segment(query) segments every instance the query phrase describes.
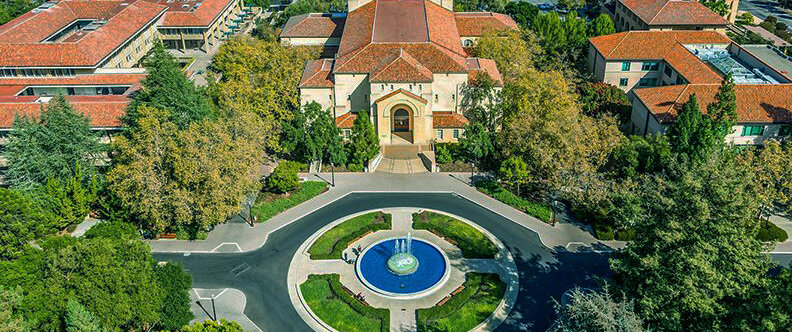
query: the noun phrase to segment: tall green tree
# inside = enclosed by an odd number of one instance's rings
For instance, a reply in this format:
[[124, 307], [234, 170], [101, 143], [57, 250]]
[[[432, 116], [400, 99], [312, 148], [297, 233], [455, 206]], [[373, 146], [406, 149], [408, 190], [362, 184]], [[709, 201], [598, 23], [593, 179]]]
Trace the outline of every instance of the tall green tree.
[[30, 241], [39, 236], [53, 232], [55, 229], [56, 218], [41, 202], [34, 199], [20, 191], [11, 189], [0, 188], [0, 259], [12, 259], [16, 257], [21, 253], [24, 246]]
[[687, 102], [683, 104], [674, 123], [669, 129], [667, 133], [672, 147], [675, 153], [685, 155], [690, 161], [696, 161], [704, 159], [715, 147], [718, 142], [712, 120], [701, 112], [696, 95], [692, 94]]
[[318, 103], [307, 104], [304, 108], [294, 109], [290, 120], [284, 122], [282, 126], [280, 142], [281, 150], [282, 154], [292, 160], [307, 163], [314, 161], [319, 156], [320, 150], [316, 143], [315, 138], [310, 132], [311, 123], [315, 120], [316, 115], [321, 112], [321, 108]]
[[70, 224], [75, 224], [83, 221], [90, 211], [92, 206], [96, 200], [99, 190], [96, 176], [87, 179], [83, 174], [81, 167], [78, 163], [75, 167], [75, 173], [71, 177], [64, 179], [54, 177], [50, 178], [42, 189], [48, 201], [52, 203], [50, 207], [61, 220], [59, 227], [64, 227]]
[[[767, 248], [755, 238], [756, 223], [751, 222], [758, 204], [750, 189], [753, 174], [738, 166], [733, 152], [725, 150], [710, 154], [700, 163], [683, 168], [671, 175], [656, 175], [648, 179], [640, 192], [640, 200], [643, 209], [635, 227], [636, 237], [611, 263], [614, 283], [618, 290], [634, 300], [639, 314], [650, 327], [665, 331], [717, 331], [732, 330], [729, 323], [754, 314], [746, 308], [759, 301], [752, 296], [767, 283], [766, 274], [772, 266], [767, 256], [761, 253]], [[739, 330], [758, 330], [747, 327]]]
[[150, 53], [146, 55], [143, 63], [148, 73], [142, 82], [143, 88], [134, 97], [128, 108], [127, 113], [123, 119], [126, 125], [131, 128], [136, 128], [140, 107], [145, 106], [160, 109], [167, 109], [170, 113], [169, 120], [176, 124], [178, 128], [182, 129], [187, 127], [192, 123], [205, 119], [214, 117], [212, 107], [206, 93], [189, 80], [176, 61], [175, 57], [168, 52], [160, 41], [156, 41]]
[[585, 291], [577, 287], [569, 293], [569, 301], [566, 305], [557, 303], [555, 307], [557, 318], [549, 332], [638, 332], [648, 331], [644, 327], [641, 319], [634, 313], [632, 301], [618, 301], [612, 297], [607, 287], [601, 292]]
[[483, 73], [476, 76], [475, 80], [469, 84], [464, 86], [462, 90], [463, 99], [461, 103], [463, 111], [468, 118], [472, 121], [480, 123], [490, 132], [496, 132], [501, 128], [503, 117], [503, 110], [500, 106], [499, 101], [499, 90], [496, 90], [496, 83], [487, 73]]
[[728, 75], [722, 82], [715, 96], [715, 100], [711, 103], [707, 105], [707, 115], [712, 119], [714, 128], [717, 135], [715, 139], [721, 141], [730, 133], [737, 120], [737, 104], [735, 90], [735, 84], [731, 75]]
[[364, 110], [358, 112], [354, 121], [351, 135], [352, 153], [352, 160], [356, 165], [365, 166], [371, 158], [375, 157], [379, 152], [379, 139], [371, 121], [368, 112]]
[[154, 270], [156, 279], [162, 291], [163, 296], [158, 327], [167, 330], [177, 330], [187, 325], [194, 317], [190, 309], [190, 297], [188, 292], [191, 288], [192, 282], [192, 278], [190, 274], [186, 273], [180, 265], [173, 263], [167, 263], [162, 265], [158, 265]]
[[485, 168], [487, 161], [492, 158], [495, 151], [494, 138], [494, 132], [488, 132], [482, 123], [476, 122], [465, 126], [463, 135], [459, 140], [460, 148], [468, 162], [476, 164], [481, 169]]
[[101, 327], [96, 316], [77, 301], [73, 299], [69, 299], [66, 306], [66, 312], [64, 320], [65, 324], [65, 332], [100, 332], [104, 331]]
[[24, 320], [18, 312], [18, 311], [23, 299], [21, 287], [7, 288], [0, 284], [0, 332], [25, 332], [30, 331], [28, 324]]
[[25, 117], [17, 117], [14, 121], [14, 129], [9, 136], [5, 155], [7, 159], [8, 170], [5, 175], [5, 180], [13, 186], [28, 189], [38, 186], [45, 185], [50, 178], [67, 179], [74, 175], [78, 167], [88, 174], [93, 174], [95, 170], [95, 163], [102, 148], [98, 141], [98, 137], [90, 128], [90, 119], [84, 115], [77, 112], [65, 99], [61, 94], [52, 99], [46, 107], [42, 107], [40, 116], [36, 119]]
[[336, 164], [342, 164], [346, 159], [345, 151], [341, 135], [341, 131], [337, 126], [329, 110], [323, 110], [317, 102], [311, 102], [305, 108], [312, 108], [311, 113], [316, 115], [310, 125], [310, 135], [315, 143], [318, 153], [317, 159], [321, 159]]
[[589, 36], [600, 36], [612, 34], [616, 32], [613, 20], [611, 19], [610, 15], [602, 13], [593, 20], [590, 25], [589, 32]]

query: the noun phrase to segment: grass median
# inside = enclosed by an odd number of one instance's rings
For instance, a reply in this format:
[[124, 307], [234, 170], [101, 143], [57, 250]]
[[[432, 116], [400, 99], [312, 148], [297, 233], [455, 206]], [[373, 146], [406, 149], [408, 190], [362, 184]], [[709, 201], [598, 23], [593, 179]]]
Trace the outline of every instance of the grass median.
[[341, 259], [343, 250], [347, 248], [351, 242], [369, 232], [375, 232], [379, 230], [391, 229], [392, 221], [391, 215], [381, 212], [368, 213], [349, 219], [335, 226], [317, 238], [308, 250], [311, 258], [316, 260], [327, 259]]
[[468, 273], [462, 290], [440, 305], [429, 308], [417, 310], [417, 321], [418, 331], [466, 332], [474, 328], [490, 316], [497, 308], [505, 294], [506, 286], [496, 274]]
[[251, 213], [257, 218], [259, 222], [264, 222], [278, 214], [313, 198], [326, 191], [328, 186], [326, 182], [312, 181], [305, 181], [296, 189], [287, 194], [281, 195], [270, 193], [262, 193], [257, 199], [255, 204], [251, 209]]
[[417, 230], [427, 230], [455, 242], [461, 251], [464, 258], [494, 258], [498, 251], [497, 247], [486, 235], [467, 223], [445, 215], [428, 211], [413, 214], [413, 228]]
[[553, 214], [549, 204], [542, 202], [534, 202], [520, 197], [500, 186], [496, 181], [490, 180], [483, 180], [481, 181], [476, 181], [475, 184], [476, 188], [481, 192], [525, 213], [541, 220], [546, 223], [550, 223]]
[[343, 287], [339, 280], [339, 274], [325, 274], [323, 275], [309, 275], [308, 280], [299, 286], [304, 299], [315, 315], [325, 323], [339, 331], [352, 332], [389, 332], [389, 310], [380, 308], [374, 308], [358, 300]]

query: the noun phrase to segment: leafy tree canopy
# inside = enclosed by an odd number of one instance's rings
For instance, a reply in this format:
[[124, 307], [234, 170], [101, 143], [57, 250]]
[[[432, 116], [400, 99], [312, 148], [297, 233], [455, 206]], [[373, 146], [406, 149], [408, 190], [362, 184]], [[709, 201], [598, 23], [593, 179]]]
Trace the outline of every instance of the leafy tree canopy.
[[13, 186], [28, 189], [46, 184], [50, 178], [67, 179], [73, 176], [78, 168], [89, 174], [93, 174], [95, 170], [95, 161], [102, 149], [98, 142], [98, 137], [90, 130], [90, 119], [84, 115], [76, 112], [74, 108], [68, 103], [62, 95], [58, 95], [51, 100], [47, 106], [42, 108], [39, 118], [19, 117], [14, 120], [14, 129], [9, 136], [5, 154], [7, 161], [8, 169], [5, 174], [5, 180]]
[[38, 201], [20, 191], [11, 189], [0, 188], [0, 258], [5, 259], [13, 258], [20, 254], [25, 245], [36, 237], [49, 233], [53, 231], [56, 220], [55, 216]]
[[620, 302], [613, 298], [607, 287], [603, 292], [585, 291], [576, 287], [569, 294], [569, 302], [565, 305], [557, 303], [555, 307], [557, 318], [549, 332], [591, 332], [595, 331], [632, 332], [640, 332], [647, 331], [644, 327], [641, 319], [633, 312], [633, 303], [629, 301]]
[[367, 112], [364, 109], [358, 112], [353, 125], [351, 137], [353, 163], [361, 166], [365, 166], [371, 158], [375, 157], [379, 152], [379, 139]]

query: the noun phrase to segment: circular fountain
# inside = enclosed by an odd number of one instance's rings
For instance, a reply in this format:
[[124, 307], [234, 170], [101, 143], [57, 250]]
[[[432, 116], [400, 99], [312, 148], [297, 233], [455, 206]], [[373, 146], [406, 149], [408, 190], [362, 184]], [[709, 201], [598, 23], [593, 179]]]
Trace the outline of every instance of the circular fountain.
[[362, 252], [357, 263], [357, 273], [364, 285], [376, 292], [387, 296], [400, 297], [417, 297], [430, 294], [434, 290], [441, 286], [448, 278], [449, 272], [448, 260], [442, 250], [430, 242], [419, 239], [413, 239], [409, 233], [407, 237], [386, 239], [371, 245]]

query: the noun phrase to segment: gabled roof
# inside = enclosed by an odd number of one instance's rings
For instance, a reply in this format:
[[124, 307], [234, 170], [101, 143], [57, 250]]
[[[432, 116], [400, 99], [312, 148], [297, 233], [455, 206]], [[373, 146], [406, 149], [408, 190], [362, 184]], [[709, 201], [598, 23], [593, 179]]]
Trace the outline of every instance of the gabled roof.
[[343, 31], [346, 18], [339, 16], [334, 16], [330, 14], [311, 13], [301, 15], [293, 16], [288, 20], [280, 35], [282, 37], [322, 37], [326, 38], [333, 37], [341, 37]]
[[700, 26], [704, 25], [713, 26], [721, 26], [726, 27], [729, 23], [728, 21], [699, 2], [694, 0], [618, 0], [627, 8], [638, 16], [641, 20], [649, 25], [685, 25]]
[[356, 119], [357, 115], [357, 114], [350, 112], [349, 112], [336, 117], [335, 122], [336, 122], [336, 126], [343, 129], [348, 129], [353, 128], [355, 119]]
[[332, 73], [333, 61], [332, 59], [321, 59], [317, 60], [308, 61], [303, 73], [298, 87], [302, 88], [306, 87], [333, 87], [334, 82]]
[[383, 59], [398, 57], [400, 52], [406, 51], [422, 65], [432, 72], [466, 72], [465, 63], [466, 53], [462, 47], [454, 18], [454, 13], [427, 0], [377, 0], [368, 3], [349, 13], [345, 25], [334, 72], [339, 73], [372, 73], [382, 66]]
[[424, 66], [407, 52], [401, 49], [398, 54], [393, 54], [386, 59], [381, 66], [371, 73], [370, 82], [374, 83], [391, 82], [433, 82], [432, 72]]
[[[165, 13], [166, 7], [142, 0], [102, 0], [96, 1], [70, 0], [60, 2], [52, 7], [35, 13], [31, 12], [0, 27], [0, 66], [9, 67], [94, 67], [144, 27], [152, 23]], [[78, 19], [89, 19], [106, 22], [94, 30], [86, 32], [82, 31], [64, 40], [56, 42], [44, 42], [42, 41]]]
[[[66, 100], [73, 106], [77, 112], [85, 114], [91, 119], [90, 125], [94, 128], [117, 128], [121, 126], [120, 118], [125, 114], [129, 99], [123, 96], [65, 96]], [[22, 96], [20, 97], [0, 97], [0, 129], [9, 129], [13, 127], [13, 123], [15, 116], [23, 116], [38, 117], [42, 107], [46, 107], [46, 104], [35, 102], [40, 97], [34, 96]]]
[[470, 122], [463, 114], [454, 112], [446, 111], [447, 112], [434, 111], [433, 114], [433, 128], [462, 128]]
[[416, 100], [420, 102], [425, 104], [429, 102], [428, 101], [420, 96], [417, 95], [407, 90], [401, 89], [397, 89], [392, 92], [385, 95], [377, 99], [375, 102], [380, 102], [397, 95], [402, 94], [408, 97]]
[[497, 68], [495, 61], [490, 59], [474, 58], [469, 58], [465, 61], [469, 72], [468, 82], [474, 82], [479, 74], [486, 73], [492, 78], [497, 86], [503, 86], [503, 80], [501, 75]]
[[[792, 119], [792, 84], [762, 84], [760, 85], [735, 85], [735, 91], [737, 105], [738, 123], [790, 123]], [[714, 101], [720, 84], [690, 84], [634, 89], [633, 93], [652, 113], [662, 123], [670, 123], [674, 121], [683, 104], [688, 101], [691, 95], [695, 93], [701, 110], [706, 114], [708, 104]]]
[[731, 39], [715, 31], [631, 31], [596, 37], [589, 39], [590, 43], [602, 54], [605, 59], [614, 60], [664, 60], [691, 83], [719, 83], [722, 79], [716, 72], [683, 46], [689, 44], [731, 44]]
[[519, 29], [516, 23], [510, 16], [504, 14], [488, 12], [456, 12], [455, 15], [456, 26], [460, 36], [466, 37], [479, 36], [483, 35], [486, 31], [493, 30]]

